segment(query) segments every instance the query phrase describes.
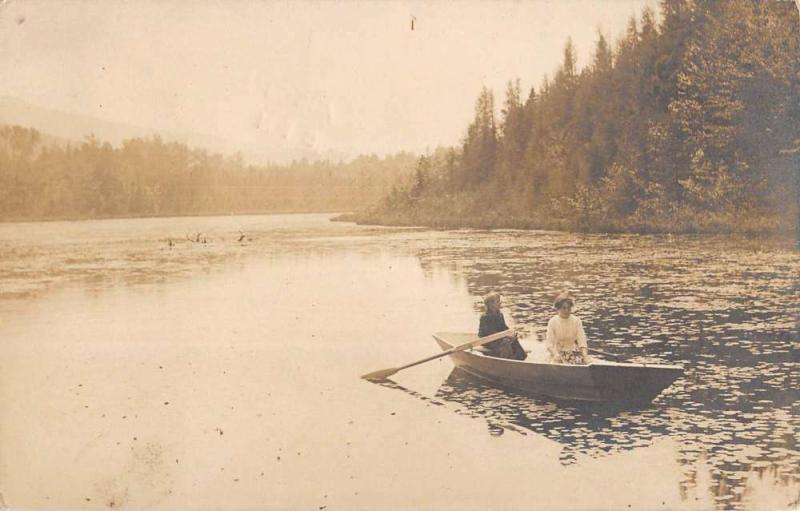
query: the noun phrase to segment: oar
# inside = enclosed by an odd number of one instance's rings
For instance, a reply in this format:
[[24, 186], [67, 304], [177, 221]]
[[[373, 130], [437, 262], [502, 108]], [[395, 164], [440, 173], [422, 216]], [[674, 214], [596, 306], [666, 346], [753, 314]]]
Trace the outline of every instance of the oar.
[[402, 366], [380, 370], [363, 375], [362, 378], [367, 380], [378, 381], [384, 380], [390, 376], [404, 369], [446, 356], [450, 354], [462, 351], [482, 345], [495, 340], [501, 339], [505, 337], [513, 335], [513, 330], [510, 329], [487, 336], [478, 338], [471, 341], [449, 349], [442, 352], [422, 359]]

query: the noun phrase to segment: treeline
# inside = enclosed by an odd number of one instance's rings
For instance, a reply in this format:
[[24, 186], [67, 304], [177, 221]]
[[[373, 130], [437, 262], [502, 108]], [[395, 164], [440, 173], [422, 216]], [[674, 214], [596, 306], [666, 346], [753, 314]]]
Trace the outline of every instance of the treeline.
[[8, 220], [270, 212], [348, 211], [365, 205], [386, 193], [398, 177], [413, 171], [416, 156], [406, 152], [387, 157], [363, 156], [346, 163], [313, 162], [301, 161], [286, 165], [257, 167], [244, 164], [240, 158], [223, 156], [193, 149], [179, 143], [167, 143], [158, 138], [126, 140], [117, 148], [91, 137], [79, 144], [57, 143], [32, 128], [0, 126], [0, 220]]
[[527, 227], [605, 231], [662, 232], [779, 231], [796, 228], [800, 193], [800, 39], [799, 13], [793, 2], [740, 0], [665, 0], [660, 4], [660, 20], [648, 9], [629, 20], [624, 37], [612, 44], [600, 33], [590, 66], [576, 70], [575, 49], [568, 39], [561, 66], [537, 88], [523, 94], [519, 81], [508, 82], [499, 120], [495, 115], [494, 93], [484, 88], [477, 99], [474, 117], [461, 146], [419, 158], [414, 176], [396, 187], [380, 203], [358, 215], [359, 222], [450, 227]]

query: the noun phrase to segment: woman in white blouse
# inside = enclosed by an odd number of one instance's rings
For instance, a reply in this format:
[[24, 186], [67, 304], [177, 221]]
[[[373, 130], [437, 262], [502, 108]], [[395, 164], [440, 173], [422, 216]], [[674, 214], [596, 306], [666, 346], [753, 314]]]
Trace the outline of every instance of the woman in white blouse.
[[586, 336], [580, 318], [570, 314], [575, 301], [568, 293], [562, 293], [555, 299], [554, 306], [559, 312], [549, 320], [546, 336], [546, 346], [550, 357], [550, 361], [555, 363], [576, 364], [588, 364], [588, 348]]

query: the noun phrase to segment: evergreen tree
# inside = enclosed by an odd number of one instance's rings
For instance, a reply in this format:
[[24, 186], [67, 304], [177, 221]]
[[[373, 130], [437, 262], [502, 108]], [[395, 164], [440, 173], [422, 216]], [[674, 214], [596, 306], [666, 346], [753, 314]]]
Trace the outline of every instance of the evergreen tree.
[[497, 145], [497, 129], [494, 116], [494, 97], [492, 92], [484, 86], [476, 102], [474, 119], [467, 132], [467, 136], [463, 145], [463, 161], [464, 185], [474, 185], [483, 182], [494, 174], [495, 168]]
[[521, 99], [521, 91], [519, 79], [513, 82], [509, 81], [507, 85], [505, 102], [501, 113], [503, 117], [500, 132], [500, 160], [502, 164], [501, 178], [508, 186], [515, 186], [520, 176], [524, 175], [523, 164], [524, 154], [530, 129], [529, 118]]

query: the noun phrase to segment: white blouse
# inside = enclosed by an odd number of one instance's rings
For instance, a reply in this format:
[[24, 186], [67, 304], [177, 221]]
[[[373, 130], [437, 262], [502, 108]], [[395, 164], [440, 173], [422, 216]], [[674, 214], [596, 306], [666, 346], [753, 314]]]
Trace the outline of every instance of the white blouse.
[[548, 325], [545, 344], [551, 357], [556, 357], [558, 353], [573, 351], [581, 349], [588, 349], [587, 339], [582, 325], [582, 321], [577, 316], [571, 315], [565, 319], [558, 315], [556, 315], [549, 320]]

